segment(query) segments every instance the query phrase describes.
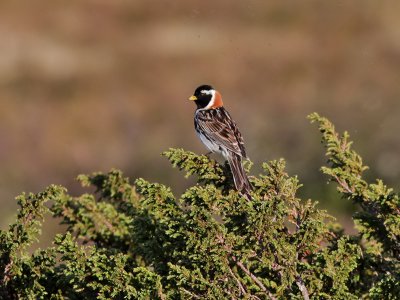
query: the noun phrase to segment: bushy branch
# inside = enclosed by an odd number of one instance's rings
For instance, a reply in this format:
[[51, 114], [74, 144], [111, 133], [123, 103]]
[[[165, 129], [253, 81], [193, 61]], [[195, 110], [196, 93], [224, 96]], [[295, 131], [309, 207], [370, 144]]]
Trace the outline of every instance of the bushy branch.
[[[362, 245], [365, 249], [364, 261], [360, 265], [360, 276], [364, 276], [363, 289], [372, 286], [371, 297], [376, 294], [377, 289], [387, 294], [400, 295], [400, 199], [399, 195], [389, 188], [379, 179], [374, 183], [368, 183], [363, 179], [362, 174], [368, 167], [363, 165], [361, 157], [352, 148], [347, 131], [340, 136], [335, 130], [334, 126], [329, 120], [314, 113], [309, 116], [310, 121], [319, 123], [319, 129], [322, 134], [322, 140], [327, 150], [328, 166], [322, 167], [322, 171], [329, 176], [331, 181], [336, 182], [340, 193], [346, 198], [360, 205], [361, 210], [354, 214], [354, 221], [362, 239], [367, 240]], [[377, 286], [385, 286], [385, 291]]]
[[[330, 122], [314, 114], [310, 118], [319, 123], [327, 149], [328, 165], [322, 171], [338, 184], [339, 193], [360, 205], [362, 210], [355, 216], [361, 235], [348, 236], [335, 226], [327, 212], [319, 209], [316, 201], [299, 199], [297, 192], [301, 185], [297, 178], [286, 173], [284, 159], [263, 163], [263, 173], [249, 178], [254, 188], [251, 202], [236, 192], [228, 166], [219, 164], [208, 157], [179, 149], [170, 149], [162, 154], [176, 167], [186, 172], [186, 176], [196, 175], [197, 183], [179, 196], [174, 195], [171, 188], [159, 183], [152, 183], [140, 178], [131, 183], [119, 170], [89, 175], [81, 175], [77, 178], [90, 191], [77, 197], [70, 196], [63, 187], [51, 186], [42, 193], [23, 195], [18, 198], [20, 207], [16, 222], [6, 231], [0, 231], [0, 298], [7, 299], [326, 299], [393, 298], [398, 295], [399, 269], [398, 253], [399, 221], [398, 195], [379, 181], [375, 184], [369, 184], [361, 178], [365, 168], [359, 155], [351, 149], [348, 135], [339, 136]], [[66, 225], [66, 232], [55, 237], [52, 245], [46, 249], [29, 252], [27, 247], [38, 237], [43, 216], [48, 212]]]

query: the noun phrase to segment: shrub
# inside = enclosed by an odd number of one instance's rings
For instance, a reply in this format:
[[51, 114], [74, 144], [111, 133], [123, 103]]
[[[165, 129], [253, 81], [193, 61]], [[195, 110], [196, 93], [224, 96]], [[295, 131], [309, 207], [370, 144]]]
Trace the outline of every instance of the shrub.
[[[348, 236], [327, 212], [319, 209], [315, 201], [299, 199], [296, 194], [300, 185], [298, 179], [286, 173], [284, 159], [263, 163], [263, 174], [249, 177], [254, 189], [251, 203], [235, 192], [228, 166], [219, 164], [206, 156], [178, 149], [171, 149], [163, 153], [175, 167], [197, 177], [197, 184], [188, 189], [177, 199], [169, 188], [159, 183], [152, 183], [140, 178], [132, 184], [119, 170], [77, 177], [83, 186], [94, 187], [95, 192], [75, 197], [69, 195], [64, 187], [51, 185], [43, 193], [22, 195], [17, 198], [20, 208], [16, 222], [10, 225], [8, 231], [0, 231], [0, 298], [5, 299], [293, 299], [396, 299], [400, 293], [400, 212], [399, 195], [379, 181], [370, 185], [361, 176], [365, 169], [360, 156], [352, 149], [348, 134], [338, 135], [330, 121], [313, 113], [309, 118], [318, 123], [327, 152], [328, 165], [321, 169], [337, 185], [338, 193], [360, 207], [354, 218], [359, 234]], [[56, 236], [51, 247], [30, 252], [28, 248], [38, 237], [45, 213], [50, 213], [68, 227], [66, 232]]]

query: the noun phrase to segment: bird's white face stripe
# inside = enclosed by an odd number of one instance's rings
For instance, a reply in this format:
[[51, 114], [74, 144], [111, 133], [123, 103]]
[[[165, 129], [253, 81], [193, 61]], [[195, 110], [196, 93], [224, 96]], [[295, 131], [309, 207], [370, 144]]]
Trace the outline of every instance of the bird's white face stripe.
[[209, 103], [204, 109], [205, 110], [206, 110], [210, 108], [214, 105], [215, 99], [215, 95], [216, 93], [214, 89], [210, 90], [203, 90], [200, 92], [208, 95], [212, 95], [212, 97]]
[[210, 95], [215, 93], [215, 90], [202, 90], [201, 93], [204, 94]]

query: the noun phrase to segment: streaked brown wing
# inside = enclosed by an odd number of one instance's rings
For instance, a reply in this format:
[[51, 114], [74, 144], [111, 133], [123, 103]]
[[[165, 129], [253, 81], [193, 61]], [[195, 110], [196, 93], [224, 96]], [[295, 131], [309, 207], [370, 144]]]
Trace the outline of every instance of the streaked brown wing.
[[207, 137], [212, 140], [218, 145], [223, 147], [241, 156], [246, 157], [246, 153], [242, 136], [237, 127], [235, 123], [232, 119], [227, 111], [222, 107], [216, 109], [208, 110], [199, 112], [196, 117], [198, 125]]

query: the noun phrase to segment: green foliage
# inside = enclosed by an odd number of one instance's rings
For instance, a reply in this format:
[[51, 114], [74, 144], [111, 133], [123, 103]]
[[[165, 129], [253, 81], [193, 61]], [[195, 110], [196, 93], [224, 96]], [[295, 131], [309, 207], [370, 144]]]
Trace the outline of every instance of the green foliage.
[[322, 142], [326, 145], [328, 160], [328, 167], [323, 167], [322, 172], [328, 175], [331, 181], [337, 183], [337, 189], [344, 198], [351, 200], [355, 204], [359, 205], [360, 209], [353, 217], [359, 234], [356, 238], [363, 249], [362, 256], [359, 262], [352, 285], [373, 299], [394, 299], [400, 295], [400, 200], [399, 195], [385, 185], [382, 180], [378, 180], [374, 183], [368, 183], [362, 178], [362, 174], [368, 167], [364, 166], [361, 158], [351, 147], [352, 142], [349, 141], [349, 135], [346, 131], [340, 136], [335, 130], [334, 126], [325, 118], [315, 113], [309, 116], [310, 121], [319, 123], [319, 129], [323, 137]]
[[[175, 197], [170, 188], [158, 183], [152, 183], [140, 178], [132, 184], [117, 170], [78, 177], [80, 182], [94, 192], [72, 197], [63, 187], [51, 186], [42, 193], [18, 196], [20, 208], [16, 222], [6, 231], [0, 231], [0, 298], [5, 299], [332, 299], [396, 299], [400, 293], [399, 279], [399, 196], [380, 181], [370, 185], [361, 176], [366, 168], [358, 154], [351, 149], [348, 134], [339, 136], [328, 120], [313, 113], [309, 118], [318, 123], [327, 149], [328, 165], [322, 169], [338, 186], [339, 193], [361, 207], [354, 217], [359, 233], [354, 236], [345, 235], [341, 229], [325, 211], [318, 209], [316, 201], [298, 199], [297, 191], [301, 186], [297, 178], [286, 174], [284, 159], [263, 163], [263, 174], [249, 177], [254, 189], [251, 203], [235, 191], [228, 166], [219, 164], [206, 156], [178, 149], [171, 149], [163, 153], [174, 166], [197, 178], [198, 184], [187, 189], [180, 197]], [[45, 213], [50, 213], [66, 225], [66, 232], [55, 237], [51, 247], [31, 253], [26, 248], [36, 240]]]

